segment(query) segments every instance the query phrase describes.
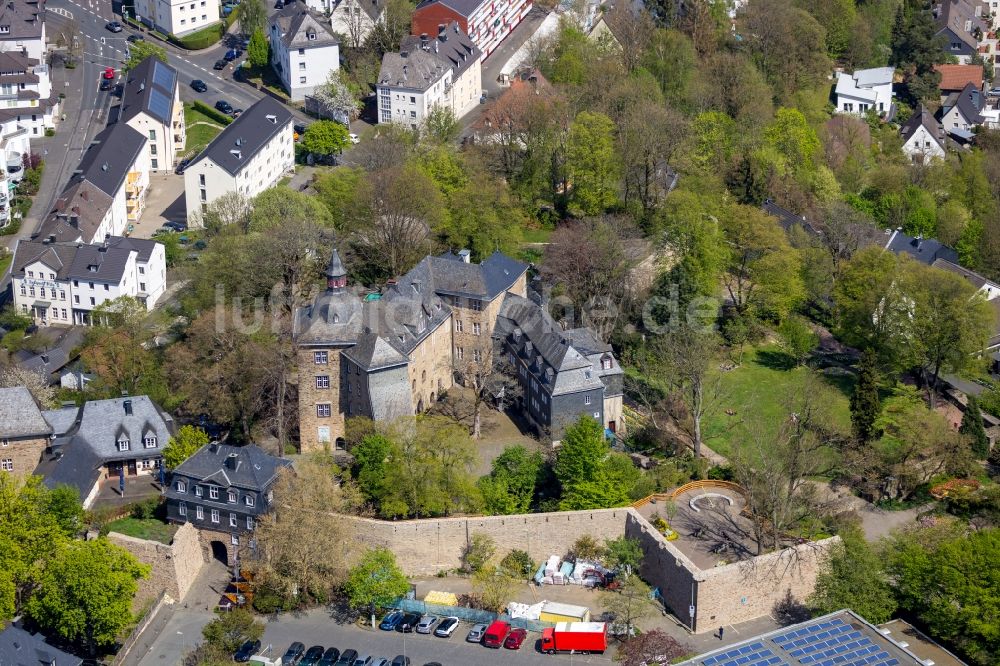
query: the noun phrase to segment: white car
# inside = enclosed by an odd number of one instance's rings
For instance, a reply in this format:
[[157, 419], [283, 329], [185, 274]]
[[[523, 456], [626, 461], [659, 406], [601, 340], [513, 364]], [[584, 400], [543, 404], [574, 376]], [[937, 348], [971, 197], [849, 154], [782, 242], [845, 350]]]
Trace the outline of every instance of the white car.
[[453, 616], [449, 616], [442, 619], [434, 633], [435, 636], [447, 638], [453, 634], [459, 625], [459, 618]]
[[437, 623], [438, 617], [434, 615], [424, 615], [416, 626], [415, 631], [422, 634], [429, 634]]
[[358, 144], [360, 141], [359, 136], [355, 133], [349, 133], [349, 138], [351, 143], [354, 144]]
[[487, 629], [487, 625], [483, 624], [475, 624], [470, 630], [466, 639], [467, 642], [480, 643]]

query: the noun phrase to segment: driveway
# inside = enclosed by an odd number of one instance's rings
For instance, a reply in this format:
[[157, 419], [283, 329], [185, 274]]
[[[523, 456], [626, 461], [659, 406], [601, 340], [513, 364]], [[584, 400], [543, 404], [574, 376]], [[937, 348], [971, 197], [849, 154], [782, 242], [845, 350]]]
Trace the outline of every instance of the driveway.
[[149, 190], [146, 196], [146, 205], [142, 215], [134, 230], [132, 235], [139, 238], [150, 238], [167, 220], [182, 221], [187, 220], [184, 196], [184, 175], [170, 174], [157, 174], [151, 176]]

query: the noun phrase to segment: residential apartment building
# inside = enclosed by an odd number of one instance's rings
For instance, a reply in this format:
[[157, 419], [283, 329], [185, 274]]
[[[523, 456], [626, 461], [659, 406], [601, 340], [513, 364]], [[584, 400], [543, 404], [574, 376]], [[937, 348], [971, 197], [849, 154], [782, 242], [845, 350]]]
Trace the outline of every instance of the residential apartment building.
[[377, 84], [379, 123], [397, 123], [417, 129], [435, 108], [449, 108], [458, 119], [477, 106], [482, 93], [481, 66], [482, 53], [456, 23], [438, 26], [434, 38], [425, 34], [405, 39], [399, 53], [384, 54]]
[[53, 93], [47, 64], [16, 52], [5, 53], [0, 51], [0, 113], [9, 114], [16, 113], [18, 122], [29, 130], [29, 135], [37, 137], [43, 135], [46, 128], [54, 128], [60, 107], [59, 95]]
[[237, 192], [249, 198], [273, 186], [280, 178], [294, 170], [293, 116], [285, 106], [270, 97], [264, 97], [254, 104], [222, 131], [186, 169], [184, 175], [187, 216], [190, 222], [197, 223], [200, 214], [208, 204], [228, 192]]
[[890, 118], [894, 114], [893, 103], [894, 94], [892, 88], [894, 69], [890, 66], [870, 69], [858, 70], [852, 73], [839, 72], [835, 91], [837, 101], [836, 106], [838, 112], [863, 116], [871, 110], [883, 117]]
[[243, 537], [254, 530], [257, 520], [268, 511], [272, 503], [272, 489], [281, 469], [291, 468], [291, 462], [268, 454], [255, 445], [238, 447], [216, 443], [212, 443], [202, 447], [173, 471], [170, 483], [166, 491], [167, 519], [174, 523], [190, 523], [210, 537], [217, 536], [223, 538], [232, 562]]
[[339, 69], [339, 40], [333, 33], [327, 20], [308, 9], [293, 3], [270, 18], [271, 65], [293, 102], [301, 100], [327, 81], [330, 73]]
[[536, 425], [540, 434], [556, 442], [560, 440], [565, 429], [583, 416], [591, 417], [601, 423], [609, 433], [624, 433], [623, 412], [623, 371], [613, 354], [611, 346], [598, 340], [593, 332], [586, 328], [565, 330], [553, 320], [544, 307], [520, 295], [506, 293], [497, 316], [494, 337], [500, 348], [501, 360], [508, 364], [519, 383], [521, 395], [517, 397], [519, 411]]
[[358, 48], [363, 45], [365, 40], [375, 25], [384, 21], [385, 7], [385, 0], [308, 0], [306, 4], [311, 8], [324, 12], [329, 15], [331, 28], [334, 33], [340, 35], [351, 48]]
[[489, 56], [493, 51], [513, 30], [530, 11], [533, 3], [529, 0], [423, 0], [413, 12], [411, 33], [415, 36], [436, 34], [439, 25], [448, 25], [453, 22], [457, 22], [461, 31], [467, 35], [482, 53], [484, 58]]
[[167, 64], [153, 57], [149, 57], [128, 73], [124, 85], [117, 123], [128, 125], [149, 141], [149, 168], [153, 171], [172, 172], [177, 151], [183, 151], [186, 141], [186, 129], [182, 104], [180, 100], [177, 72]]
[[79, 242], [87, 244], [103, 242], [106, 237], [122, 235], [127, 229], [129, 223], [137, 221], [143, 212], [150, 179], [152, 143], [142, 134], [126, 124], [117, 123], [110, 125], [95, 136], [66, 187], [33, 238], [58, 242]]
[[156, 241], [111, 236], [106, 242], [98, 245], [20, 240], [16, 244], [11, 271], [11, 284], [14, 306], [19, 313], [30, 317], [39, 325], [90, 325], [93, 310], [119, 297], [128, 296], [135, 298], [151, 310], [166, 288], [164, 246]]
[[145, 477], [158, 475], [162, 462], [162, 453], [175, 429], [173, 418], [161, 410], [147, 395], [88, 401], [81, 407], [72, 406], [43, 412], [43, 416], [52, 428], [53, 435], [50, 445], [51, 455], [36, 470], [47, 486], [70, 485], [78, 490], [84, 508], [90, 508], [102, 489], [111, 486], [117, 489], [123, 482], [126, 488]]
[[0, 53], [18, 53], [43, 64], [47, 51], [44, 1], [40, 0], [7, 0], [0, 5]]
[[934, 9], [937, 27], [936, 37], [942, 38], [945, 43], [945, 52], [957, 58], [959, 64], [969, 64], [973, 56], [979, 52], [979, 45], [990, 30], [991, 22], [989, 15], [990, 11], [986, 3], [972, 0], [943, 0]]
[[335, 250], [327, 267], [327, 289], [313, 304], [297, 311], [294, 335], [298, 354], [300, 438], [302, 450], [315, 450], [326, 444], [343, 447], [344, 419], [356, 415], [384, 421], [419, 413], [433, 405], [471, 365], [493, 362], [491, 332], [505, 293], [526, 294], [526, 265], [497, 252], [479, 264], [470, 263], [468, 252], [426, 258], [406, 274], [391, 283], [379, 294], [365, 296], [348, 288], [347, 272]]
[[135, 0], [134, 5], [135, 17], [144, 24], [166, 34], [182, 35], [208, 27], [220, 21], [219, 11], [220, 3], [216, 0]]
[[922, 106], [902, 127], [900, 131], [904, 142], [902, 148], [903, 152], [915, 163], [925, 163], [933, 158], [943, 158], [945, 154], [945, 142], [944, 133], [940, 124], [926, 108]]
[[986, 108], [986, 98], [984, 93], [972, 83], [968, 83], [961, 92], [950, 94], [942, 104], [941, 113], [941, 123], [945, 131], [961, 139], [971, 140], [973, 128], [985, 123], [987, 118], [983, 115]]
[[15, 115], [0, 111], [0, 228], [8, 225], [12, 218], [11, 213], [10, 200], [13, 196], [12, 192], [24, 175], [24, 156], [30, 154], [30, 134], [28, 128], [18, 122]]
[[7, 473], [22, 477], [32, 474], [42, 458], [53, 430], [43, 417], [40, 409], [28, 389], [23, 387], [0, 388], [0, 473]]

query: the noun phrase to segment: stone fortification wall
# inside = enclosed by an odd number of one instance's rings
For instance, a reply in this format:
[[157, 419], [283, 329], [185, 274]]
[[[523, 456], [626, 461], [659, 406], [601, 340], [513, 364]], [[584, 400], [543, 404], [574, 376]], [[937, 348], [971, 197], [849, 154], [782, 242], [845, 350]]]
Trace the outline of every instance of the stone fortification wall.
[[137, 610], [141, 608], [164, 592], [176, 601], [182, 601], [194, 582], [204, 563], [204, 559], [197, 529], [188, 522], [178, 528], [170, 545], [156, 541], [141, 539], [113, 532], [106, 535], [110, 541], [126, 549], [140, 561], [151, 566], [151, 571], [148, 577], [139, 581], [139, 589], [133, 603], [133, 608]]

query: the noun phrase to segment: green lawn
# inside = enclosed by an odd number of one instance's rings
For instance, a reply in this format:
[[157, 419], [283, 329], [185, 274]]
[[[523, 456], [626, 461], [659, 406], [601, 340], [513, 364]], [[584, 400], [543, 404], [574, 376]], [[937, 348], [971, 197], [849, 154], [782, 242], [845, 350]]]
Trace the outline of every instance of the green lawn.
[[222, 126], [212, 118], [185, 104], [184, 112], [186, 129], [186, 139], [185, 152], [190, 155], [200, 153], [222, 130]]
[[835, 390], [829, 391], [830, 407], [834, 419], [844, 428], [850, 428], [850, 418], [848, 397], [853, 382], [850, 378], [830, 376], [803, 366], [789, 368], [784, 362], [784, 356], [775, 346], [766, 346], [756, 349], [747, 348], [741, 367], [728, 371], [716, 370], [721, 376], [718, 393], [720, 397], [703, 424], [706, 445], [727, 458], [745, 435], [747, 427], [762, 428], [765, 437], [778, 431], [781, 423], [789, 414], [789, 400], [793, 399], [805, 389], [807, 376], [812, 374]]
[[546, 243], [554, 230], [542, 227], [544, 228], [533, 228], [525, 229], [523, 233], [523, 239], [525, 243]]
[[156, 519], [139, 519], [131, 517], [127, 517], [108, 523], [107, 528], [109, 532], [115, 532], [138, 538], [158, 541], [167, 544], [171, 542], [178, 526], [166, 523]]
[[13, 259], [13, 254], [11, 253], [4, 257], [0, 258], [0, 276], [3, 276], [7, 271], [9, 269]]

